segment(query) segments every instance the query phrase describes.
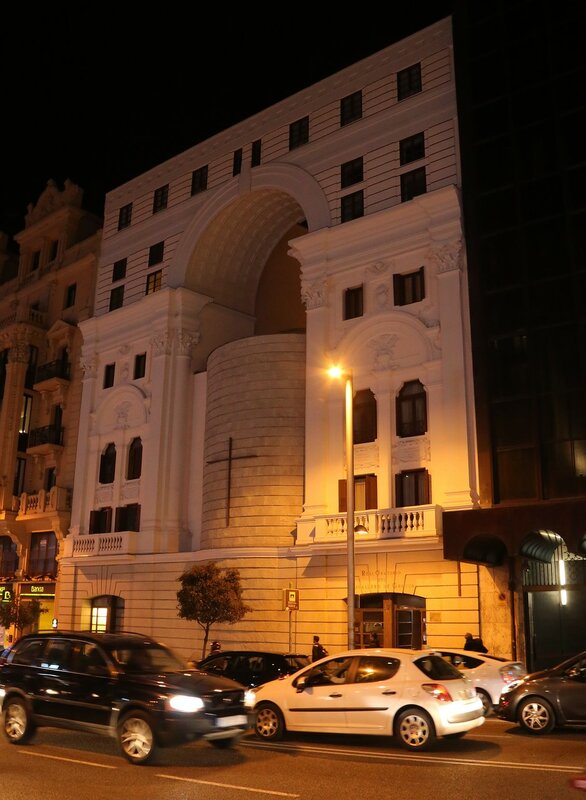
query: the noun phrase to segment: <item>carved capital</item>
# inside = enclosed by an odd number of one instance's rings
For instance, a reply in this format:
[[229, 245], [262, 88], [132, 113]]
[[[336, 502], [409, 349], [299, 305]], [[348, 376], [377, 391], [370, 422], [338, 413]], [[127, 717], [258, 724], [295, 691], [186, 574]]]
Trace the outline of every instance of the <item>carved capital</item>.
[[461, 269], [462, 245], [462, 240], [457, 240], [444, 245], [432, 247], [429, 253], [430, 260], [436, 265], [439, 274]]
[[325, 305], [327, 294], [327, 287], [325, 281], [313, 284], [310, 286], [306, 285], [302, 285], [301, 294], [302, 300], [307, 309], [313, 309]]

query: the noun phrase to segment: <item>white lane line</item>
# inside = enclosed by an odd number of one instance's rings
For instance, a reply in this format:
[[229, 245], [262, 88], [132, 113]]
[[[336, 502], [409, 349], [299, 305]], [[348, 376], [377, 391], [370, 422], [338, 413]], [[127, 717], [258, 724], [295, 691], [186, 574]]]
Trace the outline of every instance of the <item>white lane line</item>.
[[380, 753], [369, 751], [347, 750], [314, 746], [294, 745], [285, 745], [258, 743], [248, 743], [244, 745], [261, 749], [286, 750], [321, 753], [331, 755], [351, 755], [355, 757], [363, 757], [384, 760], [394, 760], [431, 763], [465, 765], [489, 767], [523, 769], [527, 770], [575, 773], [583, 770], [583, 766], [563, 766], [552, 764], [530, 764], [508, 761], [488, 761], [470, 758], [460, 758], [445, 756], [406, 755], [391, 753]]
[[22, 750], [17, 751], [22, 754], [59, 761], [61, 761], [108, 769], [118, 769], [117, 766], [102, 764], [95, 762], [91, 762], [79, 759], [68, 758], [35, 752], [33, 752]]
[[158, 774], [157, 777], [166, 778], [166, 779], [198, 784], [233, 789], [250, 792], [283, 797], [296, 798], [300, 797], [300, 795], [296, 794], [248, 787], [240, 785], [235, 785], [224, 783], [200, 780], [164, 774]]

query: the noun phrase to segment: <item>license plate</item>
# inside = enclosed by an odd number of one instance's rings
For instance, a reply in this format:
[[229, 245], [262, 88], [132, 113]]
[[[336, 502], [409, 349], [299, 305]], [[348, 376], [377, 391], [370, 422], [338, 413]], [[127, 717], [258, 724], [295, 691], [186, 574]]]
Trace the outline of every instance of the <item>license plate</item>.
[[223, 717], [217, 718], [216, 723], [217, 727], [229, 727], [233, 726], [244, 725], [248, 723], [248, 718], [244, 715], [235, 715], [233, 716]]

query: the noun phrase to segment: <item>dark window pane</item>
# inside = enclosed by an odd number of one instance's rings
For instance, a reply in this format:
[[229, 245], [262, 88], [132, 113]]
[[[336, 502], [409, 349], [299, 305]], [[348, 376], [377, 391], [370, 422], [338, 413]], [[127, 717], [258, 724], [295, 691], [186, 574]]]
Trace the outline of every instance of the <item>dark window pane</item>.
[[361, 118], [362, 116], [362, 91], [359, 90], [343, 98], [340, 102], [340, 124], [343, 126]]
[[345, 290], [344, 295], [344, 319], [346, 320], [362, 316], [363, 314], [363, 286], [350, 288]]

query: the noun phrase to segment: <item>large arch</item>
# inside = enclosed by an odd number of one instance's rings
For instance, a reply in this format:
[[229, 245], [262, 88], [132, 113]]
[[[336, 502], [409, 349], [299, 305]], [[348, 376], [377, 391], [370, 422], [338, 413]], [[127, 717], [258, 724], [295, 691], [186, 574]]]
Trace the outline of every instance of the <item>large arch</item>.
[[315, 179], [303, 170], [293, 165], [278, 165], [255, 169], [252, 173], [249, 182], [235, 181], [210, 196], [182, 237], [168, 271], [168, 281], [170, 286], [183, 286], [196, 292], [210, 296], [218, 304], [248, 314], [253, 314], [258, 280], [268, 258], [283, 236], [296, 224], [303, 222], [309, 230], [329, 226], [331, 222], [327, 200]]

